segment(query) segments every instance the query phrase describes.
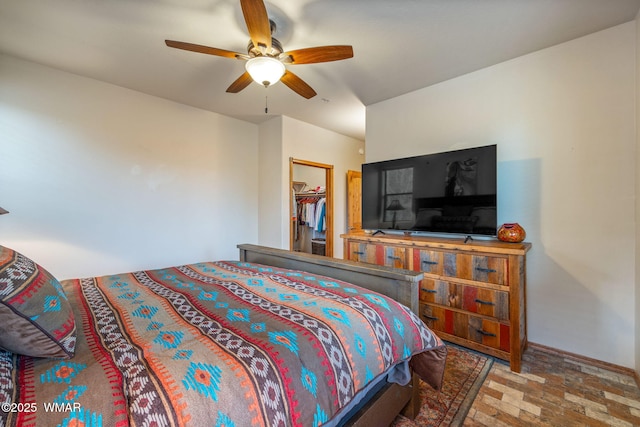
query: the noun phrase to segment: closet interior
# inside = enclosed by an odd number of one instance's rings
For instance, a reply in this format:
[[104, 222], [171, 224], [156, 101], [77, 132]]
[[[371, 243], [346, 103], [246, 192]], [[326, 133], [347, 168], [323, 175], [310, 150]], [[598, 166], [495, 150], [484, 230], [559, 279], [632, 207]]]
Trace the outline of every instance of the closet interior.
[[306, 161], [291, 159], [291, 250], [327, 256], [332, 256], [331, 236], [332, 232], [332, 210], [331, 191], [333, 166], [320, 164]]
[[297, 186], [301, 191], [295, 193], [294, 201], [295, 205], [294, 210], [295, 214], [294, 241], [294, 250], [321, 255], [326, 255], [326, 191], [323, 185], [310, 188], [306, 182], [295, 181], [294, 184], [294, 190]]

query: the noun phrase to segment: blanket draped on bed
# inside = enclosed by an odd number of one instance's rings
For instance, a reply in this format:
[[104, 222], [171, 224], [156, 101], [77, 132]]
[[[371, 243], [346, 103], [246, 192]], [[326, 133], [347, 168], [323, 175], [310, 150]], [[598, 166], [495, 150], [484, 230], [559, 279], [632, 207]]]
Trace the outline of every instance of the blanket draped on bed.
[[[424, 351], [443, 348], [441, 341], [407, 308], [377, 293], [326, 277], [261, 265], [222, 261], [94, 278], [70, 280], [61, 283], [75, 313], [78, 332], [75, 357], [67, 360], [33, 358], [0, 351], [0, 401], [14, 403], [0, 412], [0, 425], [13, 426], [112, 426], [139, 425], [249, 426], [320, 425], [336, 415], [362, 388], [394, 365]], [[417, 362], [418, 369], [430, 369]]]

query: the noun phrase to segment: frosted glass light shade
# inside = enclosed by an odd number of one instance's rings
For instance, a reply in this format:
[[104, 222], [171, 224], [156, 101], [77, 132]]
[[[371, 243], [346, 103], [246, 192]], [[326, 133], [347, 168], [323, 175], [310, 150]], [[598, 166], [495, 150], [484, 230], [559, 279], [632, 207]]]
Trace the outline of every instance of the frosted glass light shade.
[[285, 72], [285, 68], [284, 64], [275, 58], [264, 56], [260, 56], [249, 59], [246, 63], [245, 68], [254, 81], [265, 86], [269, 86], [278, 82]]

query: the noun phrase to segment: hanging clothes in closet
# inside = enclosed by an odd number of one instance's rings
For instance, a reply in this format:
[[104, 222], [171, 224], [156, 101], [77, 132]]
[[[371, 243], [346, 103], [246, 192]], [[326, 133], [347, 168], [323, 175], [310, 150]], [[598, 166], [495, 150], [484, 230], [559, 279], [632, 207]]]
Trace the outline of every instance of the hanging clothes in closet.
[[325, 238], [326, 224], [326, 198], [322, 195], [297, 194], [295, 198], [296, 225], [294, 239], [294, 249], [299, 251], [312, 253], [312, 239]]

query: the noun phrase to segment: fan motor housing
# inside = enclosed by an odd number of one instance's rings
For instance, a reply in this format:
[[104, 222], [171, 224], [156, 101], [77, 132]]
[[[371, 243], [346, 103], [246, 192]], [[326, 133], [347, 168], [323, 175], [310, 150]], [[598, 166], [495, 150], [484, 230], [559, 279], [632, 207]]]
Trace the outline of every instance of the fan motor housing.
[[256, 47], [253, 42], [250, 40], [247, 47], [247, 50], [250, 57], [265, 56], [277, 57], [283, 52], [283, 48], [280, 42], [276, 38], [272, 37], [271, 40], [271, 50], [267, 52], [262, 48], [260, 46]]

